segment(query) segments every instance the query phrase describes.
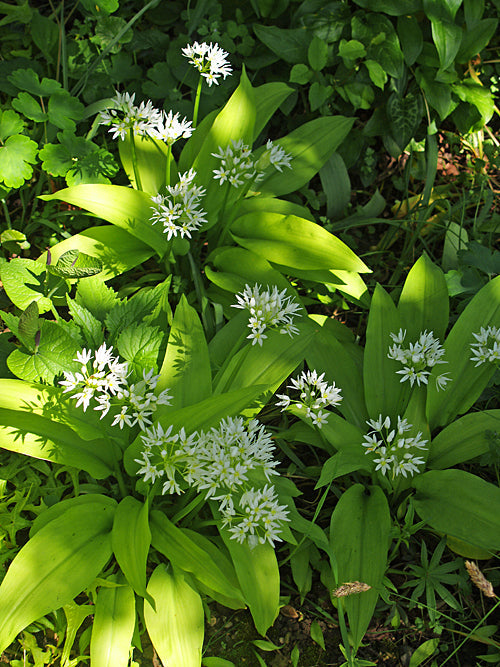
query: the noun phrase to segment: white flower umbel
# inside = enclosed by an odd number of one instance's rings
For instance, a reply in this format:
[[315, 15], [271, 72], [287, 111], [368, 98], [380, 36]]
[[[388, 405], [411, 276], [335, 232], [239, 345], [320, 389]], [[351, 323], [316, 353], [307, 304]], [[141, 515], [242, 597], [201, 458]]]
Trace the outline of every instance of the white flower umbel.
[[174, 186], [166, 186], [168, 194], [164, 196], [160, 194], [151, 198], [155, 205], [152, 209], [153, 213], [150, 219], [153, 224], [158, 222], [162, 224], [168, 240], [174, 237], [178, 236], [191, 238], [193, 232], [197, 231], [206, 221], [206, 212], [200, 205], [200, 201], [206, 190], [193, 184], [197, 173], [191, 169], [178, 177], [180, 181]]
[[174, 115], [172, 111], [167, 113], [163, 111], [156, 127], [152, 131], [151, 136], [164, 142], [169, 146], [173, 145], [179, 138], [189, 138], [192, 134], [193, 130], [192, 126], [192, 122], [187, 120], [187, 118], [179, 119], [180, 114], [178, 112]]
[[96, 404], [93, 409], [101, 412], [101, 420], [113, 407], [114, 418], [111, 426], [118, 426], [121, 430], [125, 426], [131, 427], [138, 424], [142, 430], [151, 422], [151, 418], [159, 404], [169, 405], [171, 397], [169, 391], [165, 390], [158, 394], [154, 393], [159, 375], [153, 375], [153, 370], [143, 372], [143, 379], [133, 385], [128, 383], [128, 363], [119, 361], [118, 357], [113, 356], [113, 349], [104, 343], [94, 352], [85, 349], [77, 353], [75, 360], [81, 364], [81, 371], [76, 373], [64, 372], [65, 379], [59, 382], [65, 392], [76, 391], [70, 397], [76, 400], [76, 407], [82, 406], [85, 412], [93, 400]]
[[279, 144], [274, 144], [272, 140], [269, 139], [266, 144], [266, 149], [259, 159], [256, 166], [260, 169], [265, 169], [269, 163], [276, 169], [282, 173], [284, 167], [292, 169], [291, 162], [292, 156], [286, 152]]
[[423, 458], [415, 455], [415, 450], [427, 450], [427, 440], [422, 440], [422, 433], [418, 432], [415, 437], [405, 437], [405, 433], [413, 427], [408, 421], [398, 416], [397, 422], [391, 429], [391, 420], [388, 416], [384, 418], [380, 414], [378, 420], [368, 420], [367, 424], [372, 428], [365, 436], [362, 445], [366, 448], [365, 453], [371, 455], [375, 464], [375, 471], [379, 470], [384, 475], [392, 471], [392, 479], [400, 475], [404, 477], [411, 476], [420, 471], [425, 462]]
[[255, 166], [251, 157], [251, 150], [241, 139], [237, 141], [231, 140], [231, 144], [224, 149], [219, 146], [217, 153], [212, 153], [212, 156], [220, 160], [220, 168], [213, 170], [215, 180], [218, 180], [221, 186], [227, 180], [233, 187], [237, 188], [256, 176]]
[[150, 428], [141, 436], [144, 448], [136, 462], [141, 466], [137, 474], [146, 482], [153, 483], [160, 478], [162, 482], [162, 494], [178, 494], [191, 487], [204, 493], [205, 499], [217, 502], [222, 516], [222, 525], [229, 528], [231, 537], [240, 541], [248, 540], [250, 544], [267, 541], [272, 544], [279, 539], [281, 521], [288, 520], [284, 506], [278, 505], [274, 487], [268, 484], [259, 490], [251, 482], [252, 476], [264, 476], [267, 481], [276, 473], [275, 468], [278, 462], [273, 459], [274, 446], [270, 435], [258, 421], [253, 419], [246, 423], [243, 419], [229, 417], [207, 432], [196, 432], [187, 437], [183, 428], [177, 433], [172, 433], [172, 426], [165, 430], [158, 424]]
[[182, 49], [183, 55], [188, 58], [190, 63], [199, 71], [201, 76], [205, 78], [209, 86], [219, 83], [218, 79], [222, 76], [224, 79], [232, 73], [232, 69], [227, 59], [228, 53], [218, 46], [218, 44], [211, 44], [194, 42], [195, 44], [189, 45]]
[[500, 328], [493, 326], [488, 326], [487, 328], [481, 327], [480, 332], [472, 334], [477, 341], [469, 345], [473, 356], [469, 359], [476, 362], [474, 367], [476, 367], [488, 362], [498, 365], [500, 362]]
[[129, 131], [133, 131], [137, 135], [142, 135], [153, 136], [157, 130], [159, 123], [161, 123], [163, 112], [155, 108], [150, 100], [146, 102], [141, 102], [139, 106], [134, 104], [135, 94], [123, 93], [124, 94], [117, 93], [113, 99], [114, 107], [99, 113], [100, 124], [110, 126], [109, 132], [112, 133], [112, 139], [119, 137], [123, 140]]
[[341, 391], [334, 383], [330, 385], [323, 379], [325, 374], [318, 375], [316, 370], [304, 372], [295, 379], [291, 378], [291, 384], [287, 385], [287, 389], [299, 391], [299, 399], [292, 401], [289, 396], [282, 394], [275, 395], [281, 400], [276, 403], [277, 407], [282, 407], [282, 411], [292, 405], [298, 408], [305, 408], [307, 417], [311, 418], [313, 423], [321, 428], [328, 418], [328, 412], [323, 412], [322, 408], [338, 406], [342, 400]]
[[237, 303], [232, 305], [232, 307], [249, 310], [250, 316], [248, 325], [251, 329], [251, 333], [246, 337], [251, 340], [254, 346], [257, 342], [260, 346], [267, 337], [264, 332], [267, 328], [280, 330], [280, 333], [292, 336], [299, 333], [298, 329], [293, 325], [293, 318], [302, 316], [299, 312], [301, 306], [290, 296], [286, 296], [286, 289], [279, 291], [275, 285], [272, 289], [262, 289], [258, 283], [251, 287], [247, 284], [243, 292], [236, 294]]
[[[388, 358], [396, 360], [403, 365], [403, 369], [396, 372], [401, 375], [401, 382], [409, 381], [412, 388], [415, 383], [419, 386], [423, 384], [428, 384], [428, 379], [432, 369], [435, 365], [448, 363], [441, 358], [446, 353], [439, 340], [435, 338], [433, 332], [423, 331], [415, 343], [410, 343], [408, 348], [402, 347], [407, 331], [400, 329], [397, 334], [390, 334], [394, 344], [389, 347]], [[436, 377], [436, 387], [438, 391], [446, 386], [450, 379], [446, 372]]]

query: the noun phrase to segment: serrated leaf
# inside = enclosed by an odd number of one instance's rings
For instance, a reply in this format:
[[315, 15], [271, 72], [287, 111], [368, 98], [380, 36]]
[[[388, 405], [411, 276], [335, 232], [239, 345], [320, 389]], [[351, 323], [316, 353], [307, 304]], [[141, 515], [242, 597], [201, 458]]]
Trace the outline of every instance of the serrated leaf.
[[15, 135], [9, 137], [0, 149], [0, 181], [2, 181], [9, 187], [17, 188], [22, 186], [27, 179], [31, 178], [33, 171], [31, 164], [35, 163], [38, 146], [35, 142], [23, 135]]
[[26, 92], [21, 92], [17, 97], [12, 100], [12, 106], [18, 111], [31, 120], [38, 122], [42, 122], [46, 121], [48, 117], [47, 113], [43, 111], [38, 101], [33, 96]]
[[15, 111], [9, 109], [4, 111], [0, 111], [0, 141], [3, 142], [9, 137], [18, 134], [23, 130], [25, 123]]
[[65, 251], [59, 258], [56, 264], [50, 264], [47, 269], [51, 274], [69, 279], [86, 277], [96, 275], [102, 271], [102, 264], [101, 260], [97, 258], [82, 252], [76, 249]]
[[18, 330], [18, 336], [23, 344], [31, 351], [33, 351], [35, 344], [35, 336], [39, 329], [39, 314], [37, 302], [33, 301], [19, 317]]
[[56, 323], [44, 319], [41, 323], [40, 341], [34, 353], [26, 352], [20, 349], [14, 350], [7, 359], [7, 364], [12, 373], [21, 379], [28, 381], [37, 381], [41, 380], [51, 383], [56, 375], [65, 371], [76, 370], [73, 360], [80, 348], [79, 343], [67, 335], [66, 331]]
[[79, 327], [85, 339], [86, 347], [90, 347], [92, 349], [97, 349], [104, 341], [104, 336], [103, 325], [93, 316], [91, 312], [81, 305], [67, 296], [67, 301], [71, 317], [72, 316], [73, 320]]
[[79, 281], [77, 286], [77, 290], [75, 299], [77, 303], [90, 311], [97, 321], [103, 322], [107, 314], [112, 310], [114, 306], [120, 303], [120, 299], [111, 287], [107, 286], [100, 275], [87, 278]]
[[138, 378], [142, 377], [142, 370], [157, 369], [157, 363], [159, 351], [163, 338], [163, 333], [156, 327], [152, 327], [142, 322], [138, 324], [133, 324], [124, 329], [119, 336], [116, 344], [120, 355], [124, 360], [128, 362], [130, 368]]
[[21, 90], [26, 91], [38, 97], [48, 96], [61, 90], [61, 84], [54, 79], [44, 78], [40, 82], [38, 75], [34, 70], [29, 68], [30, 69], [19, 69], [13, 72], [8, 78], [11, 83]]

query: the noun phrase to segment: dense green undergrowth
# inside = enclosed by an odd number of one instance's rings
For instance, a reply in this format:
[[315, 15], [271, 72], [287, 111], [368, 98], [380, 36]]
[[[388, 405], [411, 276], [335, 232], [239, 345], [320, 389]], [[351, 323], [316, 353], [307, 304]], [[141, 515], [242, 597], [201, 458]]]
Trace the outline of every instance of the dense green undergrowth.
[[7, 665], [112, 667], [158, 664], [192, 667], [354, 665], [483, 665], [499, 663], [497, 553], [500, 549], [499, 433], [500, 271], [498, 193], [498, 3], [485, 0], [333, 0], [170, 3], [117, 0], [34, 3], [0, 3], [0, 198], [2, 203], [0, 433], [0, 650]]

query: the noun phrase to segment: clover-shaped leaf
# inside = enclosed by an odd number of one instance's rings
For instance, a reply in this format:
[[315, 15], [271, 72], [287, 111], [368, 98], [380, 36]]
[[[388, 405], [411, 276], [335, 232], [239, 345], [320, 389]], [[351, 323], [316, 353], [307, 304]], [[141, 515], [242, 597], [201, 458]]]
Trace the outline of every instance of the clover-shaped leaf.
[[5, 111], [0, 111], [0, 142], [4, 142], [9, 137], [18, 134], [23, 130], [25, 123], [15, 111], [9, 109]]
[[7, 186], [16, 188], [22, 186], [24, 182], [32, 176], [33, 170], [31, 166], [36, 160], [36, 156], [38, 149], [37, 144], [26, 136], [20, 135], [15, 135], [9, 137], [5, 143], [0, 149], [0, 181], [3, 181]]
[[21, 92], [16, 98], [12, 100], [12, 106], [18, 111], [31, 120], [38, 122], [43, 122], [47, 120], [48, 116], [42, 109], [38, 101], [31, 95], [27, 92]]
[[61, 84], [54, 79], [44, 78], [40, 81], [38, 74], [32, 69], [18, 69], [11, 74], [8, 78], [9, 81], [18, 88], [40, 97], [52, 95], [54, 93], [61, 90]]
[[76, 130], [76, 125], [75, 121], [80, 121], [83, 117], [84, 109], [84, 105], [75, 98], [65, 91], [61, 91], [49, 97], [48, 108], [48, 115], [51, 123], [64, 130]]

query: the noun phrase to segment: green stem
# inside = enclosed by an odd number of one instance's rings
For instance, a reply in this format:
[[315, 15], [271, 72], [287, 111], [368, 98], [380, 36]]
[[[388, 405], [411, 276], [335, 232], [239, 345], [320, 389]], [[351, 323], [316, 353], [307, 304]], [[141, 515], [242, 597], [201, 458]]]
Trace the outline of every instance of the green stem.
[[136, 151], [135, 140], [133, 129], [130, 129], [131, 147], [131, 153], [134, 176], [136, 184], [136, 189], [143, 191], [142, 190], [142, 185], [140, 177], [138, 168]]
[[337, 598], [337, 605], [339, 623], [343, 644], [346, 654], [347, 662], [349, 667], [353, 667], [353, 657], [349, 641], [348, 633], [345, 621], [344, 613], [343, 602], [341, 598]]
[[171, 145], [168, 145], [167, 150], [168, 150], [166, 158], [166, 175], [165, 184], [167, 188], [170, 184], [171, 163], [172, 157], [172, 149]]
[[125, 498], [128, 494], [129, 496], [124, 480], [118, 461], [116, 461], [114, 465], [114, 471], [115, 479], [117, 480], [120, 492], [122, 498]]
[[217, 246], [222, 246], [228, 233], [231, 220], [231, 217], [229, 223], [224, 221], [224, 216], [231, 187], [231, 183], [227, 182], [226, 187], [227, 188], [224, 197], [222, 206], [219, 215], [219, 219], [222, 224], [222, 229]]
[[5, 198], [2, 198], [1, 200], [3, 212], [4, 212], [5, 218], [7, 223], [8, 229], [12, 229], [11, 219], [10, 216], [6, 202]]
[[197, 88], [194, 106], [192, 127], [195, 129], [197, 125], [198, 116], [200, 100], [201, 96], [202, 83], [203, 77], [200, 75]]

